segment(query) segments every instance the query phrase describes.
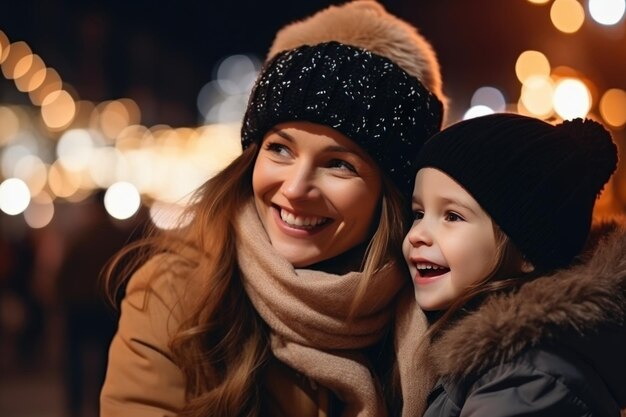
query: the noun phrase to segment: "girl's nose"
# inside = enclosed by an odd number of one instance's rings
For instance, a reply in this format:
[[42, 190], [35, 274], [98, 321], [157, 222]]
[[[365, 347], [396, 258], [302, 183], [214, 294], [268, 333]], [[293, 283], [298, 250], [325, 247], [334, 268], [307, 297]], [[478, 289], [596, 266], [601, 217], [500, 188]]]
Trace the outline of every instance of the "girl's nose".
[[433, 242], [432, 232], [431, 231], [426, 220], [423, 218], [414, 223], [407, 235], [409, 243], [414, 247], [422, 245], [430, 246]]

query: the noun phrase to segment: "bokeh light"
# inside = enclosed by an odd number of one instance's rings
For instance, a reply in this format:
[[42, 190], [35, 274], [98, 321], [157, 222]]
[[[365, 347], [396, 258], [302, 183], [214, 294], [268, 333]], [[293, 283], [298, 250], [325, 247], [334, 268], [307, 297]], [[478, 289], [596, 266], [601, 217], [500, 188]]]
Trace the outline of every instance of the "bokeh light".
[[109, 187], [105, 193], [104, 200], [104, 205], [107, 212], [114, 218], [121, 220], [127, 219], [133, 216], [139, 209], [141, 202], [140, 195], [134, 185], [128, 182], [117, 182]]
[[42, 191], [47, 183], [47, 174], [48, 170], [46, 164], [36, 155], [29, 154], [20, 158], [16, 163], [13, 172], [13, 176], [22, 180], [26, 183], [30, 191], [31, 195], [37, 195]]
[[563, 33], [567, 33], [569, 34], [574, 33], [579, 30], [584, 22], [585, 14], [583, 6], [577, 0], [555, 0], [551, 7], [550, 14], [551, 20], [554, 26]]
[[626, 8], [626, 0], [589, 0], [588, 5], [589, 13], [594, 21], [603, 25], [615, 25], [623, 19]]
[[94, 150], [94, 143], [89, 131], [82, 129], [71, 129], [62, 134], [57, 144], [56, 151], [60, 162], [65, 169], [72, 171], [79, 171], [84, 169], [90, 164]]
[[55, 210], [52, 198], [47, 193], [43, 192], [37, 195], [33, 198], [23, 214], [26, 222], [31, 228], [36, 229], [42, 228], [48, 225], [53, 219]]
[[541, 118], [547, 118], [553, 114], [553, 107], [552, 100], [554, 92], [554, 86], [552, 81], [549, 77], [541, 76], [531, 76], [526, 80], [522, 86], [522, 90], [520, 100], [523, 104], [525, 109], [533, 116]]
[[476, 105], [467, 110], [464, 114], [463, 119], [464, 120], [482, 116], [494, 113], [494, 109], [491, 108], [487, 106], [481, 105]]
[[18, 41], [9, 45], [6, 49], [7, 55], [2, 63], [2, 72], [6, 79], [11, 79], [15, 78], [15, 71], [18, 64], [23, 58], [29, 55], [32, 55], [32, 52], [30, 48], [26, 43], [22, 41]]
[[545, 4], [549, 2], [550, 1], [552, 0], [527, 0], [531, 3], [536, 4]]
[[506, 101], [502, 92], [498, 89], [494, 87], [488, 86], [484, 86], [476, 90], [472, 97], [471, 102], [471, 106], [478, 106], [480, 105], [488, 107], [495, 112], [500, 112], [504, 110], [506, 106]]
[[579, 117], [585, 117], [588, 113], [591, 107], [591, 95], [586, 85], [580, 80], [569, 78], [565, 78], [557, 82], [554, 92], [553, 101], [554, 108], [556, 112], [562, 119], [567, 120]]
[[16, 215], [21, 213], [28, 207], [31, 197], [29, 190], [25, 182], [17, 178], [8, 178], [0, 184], [0, 210], [9, 215]]
[[60, 130], [68, 126], [74, 118], [76, 110], [76, 106], [74, 100], [68, 92], [64, 90], [57, 90], [47, 95], [42, 102], [41, 112], [42, 118], [47, 127], [52, 130]]
[[[14, 81], [18, 90], [22, 92], [31, 91], [43, 84], [45, 72], [45, 64], [41, 58], [35, 54], [23, 58], [17, 65], [20, 69], [16, 68], [16, 77]], [[29, 67], [26, 70], [21, 68], [27, 66]], [[23, 72], [18, 75], [22, 70]]]
[[605, 92], [600, 100], [599, 105], [600, 114], [606, 123], [617, 128], [623, 127], [626, 123], [626, 91], [619, 89], [610, 89]]
[[66, 170], [62, 164], [57, 159], [50, 167], [48, 174], [48, 186], [55, 196], [63, 198], [68, 198], [77, 192], [81, 184], [81, 174]]
[[0, 106], [0, 146], [7, 144], [16, 135], [20, 128], [19, 119], [16, 113], [9, 107], [4, 106]]
[[549, 61], [543, 53], [535, 50], [526, 50], [520, 54], [516, 62], [515, 69], [516, 75], [519, 81], [523, 84], [530, 76], [541, 76], [546, 77], [550, 75], [550, 71], [551, 69]]

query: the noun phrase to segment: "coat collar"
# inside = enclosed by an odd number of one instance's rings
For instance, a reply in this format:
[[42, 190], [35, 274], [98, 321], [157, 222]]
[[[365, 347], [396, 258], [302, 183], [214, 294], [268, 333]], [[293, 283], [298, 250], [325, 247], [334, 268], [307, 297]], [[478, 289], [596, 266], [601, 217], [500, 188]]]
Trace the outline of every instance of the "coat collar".
[[580, 263], [568, 269], [560, 270], [548, 276], [541, 277], [522, 286], [516, 293], [491, 297], [476, 311], [460, 320], [442, 334], [429, 348], [430, 360], [438, 375], [456, 379], [478, 374], [491, 367], [511, 359], [527, 348], [546, 342], [556, 341], [564, 334], [592, 335], [605, 324], [618, 321], [624, 334], [624, 317], [626, 313], [626, 228], [614, 225], [604, 228], [593, 249], [588, 250]]

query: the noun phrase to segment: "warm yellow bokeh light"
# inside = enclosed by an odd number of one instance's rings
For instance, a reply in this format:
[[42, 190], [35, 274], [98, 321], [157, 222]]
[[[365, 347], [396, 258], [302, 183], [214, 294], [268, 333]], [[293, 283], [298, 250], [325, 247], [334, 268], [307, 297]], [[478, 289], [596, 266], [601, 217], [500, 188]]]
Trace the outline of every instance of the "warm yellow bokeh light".
[[100, 124], [100, 128], [105, 136], [110, 139], [115, 139], [130, 123], [130, 116], [126, 107], [118, 101], [110, 101], [98, 106], [100, 112], [100, 116], [99, 120]]
[[47, 165], [36, 155], [25, 155], [18, 160], [13, 170], [14, 176], [23, 180], [27, 185], [32, 195], [36, 195], [43, 190], [47, 182]]
[[17, 115], [10, 107], [0, 106], [0, 147], [6, 144], [18, 133], [20, 126], [19, 120]]
[[559, 80], [554, 90], [553, 103], [555, 111], [562, 119], [567, 120], [579, 117], [586, 117], [591, 107], [591, 95], [586, 85], [581, 80], [570, 78]]
[[577, 0], [555, 0], [551, 7], [550, 13], [551, 21], [556, 28], [562, 32], [570, 34], [578, 31], [584, 22], [585, 14], [583, 6]]
[[81, 183], [81, 175], [70, 171], [65, 170], [59, 161], [55, 161], [49, 169], [48, 178], [48, 184], [51, 191], [58, 197], [65, 198], [69, 197], [78, 191]]
[[[46, 68], [43, 76], [43, 80], [38, 87], [29, 90], [29, 96], [33, 104], [38, 106], [42, 104], [43, 101], [50, 93], [61, 90], [62, 86], [62, 82], [60, 77], [58, 73], [54, 69], [50, 68]], [[38, 74], [39, 78], [42, 76]]]
[[528, 50], [521, 53], [516, 62], [515, 70], [518, 80], [522, 83], [531, 76], [541, 76], [545, 77], [549, 76], [551, 69], [550, 64], [546, 56], [541, 52], [533, 50]]
[[549, 117], [553, 112], [552, 100], [554, 92], [554, 86], [552, 81], [549, 77], [539, 76], [532, 76], [525, 80], [523, 85], [520, 99], [524, 106], [524, 108], [536, 117], [543, 118]]
[[[21, 75], [17, 76], [14, 81], [18, 89], [22, 92], [32, 91], [43, 83], [45, 76], [45, 64], [41, 58], [35, 54], [24, 58], [18, 63], [18, 67], [28, 65], [28, 67]], [[16, 74], [18, 73], [18, 69], [16, 67]]]
[[2, 72], [7, 79], [13, 79], [14, 77], [16, 66], [25, 56], [33, 54], [30, 48], [24, 41], [19, 41], [9, 45], [7, 48], [8, 53], [6, 57], [2, 63]]
[[527, 0], [531, 3], [536, 4], [545, 4], [549, 2], [551, 0]]
[[26, 222], [31, 228], [37, 229], [45, 227], [50, 223], [54, 216], [54, 206], [52, 198], [46, 192], [41, 192], [34, 197], [23, 214]]
[[589, 0], [588, 5], [590, 15], [595, 21], [603, 25], [614, 25], [623, 19], [626, 8], [626, 0]]
[[0, 63], [1, 65], [6, 58], [8, 54], [8, 49], [10, 42], [8, 38], [4, 32], [0, 30]]
[[599, 106], [600, 114], [606, 123], [614, 127], [619, 128], [626, 125], [626, 91], [619, 89], [608, 89], [603, 95], [600, 101]]
[[74, 100], [68, 92], [64, 90], [59, 90], [49, 94], [44, 99], [41, 106], [41, 113], [43, 121], [50, 130], [60, 130], [68, 126], [74, 118], [76, 111], [76, 105]]

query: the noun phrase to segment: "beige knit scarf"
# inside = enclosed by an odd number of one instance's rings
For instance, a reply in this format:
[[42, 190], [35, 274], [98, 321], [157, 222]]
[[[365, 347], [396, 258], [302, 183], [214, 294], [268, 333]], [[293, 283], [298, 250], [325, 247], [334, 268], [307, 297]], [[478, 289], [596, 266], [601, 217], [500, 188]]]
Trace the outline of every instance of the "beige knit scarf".
[[[305, 269], [296, 269], [274, 250], [258, 217], [254, 204], [250, 202], [240, 212], [236, 224], [238, 261], [245, 289], [255, 308], [271, 329], [271, 349], [277, 358], [294, 369], [334, 391], [347, 404], [343, 417], [383, 417], [387, 415], [380, 389], [371, 372], [372, 367], [365, 356], [360, 350], [373, 344], [380, 339], [392, 319], [395, 297], [405, 283], [404, 272], [395, 265], [390, 265], [377, 273], [366, 290], [365, 298], [349, 323], [346, 319], [362, 274], [356, 271], [340, 275]], [[404, 341], [416, 346], [418, 339], [409, 340], [410, 336], [418, 338], [423, 328], [405, 329], [410, 333], [400, 338], [398, 353], [411, 351]], [[409, 360], [400, 373], [418, 380], [422, 379], [407, 368], [414, 368], [413, 360]], [[416, 415], [420, 408], [408, 410], [406, 405], [402, 415]], [[410, 393], [418, 397], [421, 407], [425, 398], [419, 391]], [[403, 320], [404, 325], [416, 325], [415, 320]]]

